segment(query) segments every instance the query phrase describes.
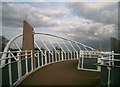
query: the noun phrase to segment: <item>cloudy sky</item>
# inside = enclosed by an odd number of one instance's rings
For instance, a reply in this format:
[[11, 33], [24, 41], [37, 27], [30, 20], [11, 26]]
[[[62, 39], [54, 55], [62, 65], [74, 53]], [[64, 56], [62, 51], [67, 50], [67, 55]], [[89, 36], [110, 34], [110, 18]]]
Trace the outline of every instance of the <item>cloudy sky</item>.
[[2, 0], [2, 6], [1, 4], [2, 10], [2, 35], [3, 35], [9, 39], [10, 39], [16, 35], [21, 34], [22, 32], [23, 21], [26, 17], [26, 19], [31, 25], [34, 28], [35, 32], [44, 32], [58, 35], [71, 39], [75, 40], [82, 43], [93, 47], [96, 48], [99, 42], [102, 42], [105, 50], [109, 48], [110, 42], [110, 38], [113, 37], [117, 37], [118, 21], [118, 1], [116, 0], [109, 0], [105, 2], [103, 1], [93, 0], [91, 1], [85, 0], [85, 2], [81, 1], [77, 2], [76, 0], [72, 0], [71, 2], [67, 0], [62, 0], [56, 2], [53, 0], [52, 1], [48, 0], [34, 0], [34, 2], [32, 2], [32, 0], [25, 2], [25, 0], [24, 1], [24, 2], [20, 0], [4, 0], [4, 3]]

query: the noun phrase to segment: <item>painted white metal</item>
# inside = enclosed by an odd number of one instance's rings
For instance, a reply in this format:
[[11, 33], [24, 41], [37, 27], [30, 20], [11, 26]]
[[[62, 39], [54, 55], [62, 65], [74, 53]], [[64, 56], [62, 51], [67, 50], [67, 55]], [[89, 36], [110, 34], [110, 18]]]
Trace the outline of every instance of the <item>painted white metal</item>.
[[[81, 59], [82, 57], [81, 62], [79, 58], [78, 63], [78, 69], [84, 70], [95, 71], [99, 71], [97, 70], [89, 69], [85, 69], [83, 63], [84, 65], [84, 59], [86, 55], [88, 55], [90, 59], [91, 57], [89, 56], [96, 55], [98, 55], [100, 53], [99, 57], [103, 59], [101, 60], [105, 60], [108, 61], [108, 65], [110, 66], [114, 64], [111, 63], [111, 61], [120, 61], [119, 59], [113, 59], [115, 54], [114, 52], [105, 53], [106, 56], [107, 54], [108, 59], [105, 59], [104, 55], [103, 57], [104, 53], [104, 52], [99, 53], [97, 52], [82, 51], [78, 52], [81, 53], [79, 55]], [[16, 51], [17, 55], [17, 57], [15, 56], [17, 59], [16, 61], [18, 66], [17, 65], [18, 69], [18, 73], [19, 71], [18, 76], [18, 80], [21, 80], [22, 76], [21, 73], [22, 75], [21, 70], [21, 66], [20, 68], [21, 64], [21, 58], [20, 60], [21, 56], [21, 52], [23, 56], [24, 52]], [[8, 60], [9, 74], [9, 84], [13, 85], [15, 83], [12, 83], [12, 77], [11, 62], [11, 56], [13, 58], [12, 54], [10, 53], [12, 52], [8, 52], [9, 55], [8, 56], [9, 59]], [[109, 86], [111, 82], [110, 81], [111, 77], [110, 73], [111, 75], [111, 70], [109, 66], [108, 68], [109, 72], [108, 70], [108, 84]], [[63, 53], [62, 52], [64, 51], [61, 51], [61, 56], [63, 61], [64, 59], [65, 61], [68, 56], [66, 55], [70, 55], [66, 53], [70, 52], [69, 53], [71, 52], [67, 51], [64, 52], [65, 54], [64, 56], [66, 57], [63, 59], [62, 55]], [[28, 51], [25, 51], [25, 56], [24, 54], [25, 58], [25, 62], [26, 60], [28, 57], [26, 57], [30, 54], [29, 53]], [[30, 67], [33, 67], [32, 60], [33, 62], [32, 58], [33, 60], [32, 56], [32, 54], [33, 56], [32, 51], [30, 51], [31, 55], [31, 64], [32, 66]], [[37, 55], [38, 59], [36, 60], [38, 60], [38, 64], [40, 64], [39, 61], [39, 52], [41, 51], [37, 51]], [[26, 66], [27, 70], [26, 71], [28, 75], [30, 72], [28, 72], [28, 66]], [[46, 61], [45, 65], [40, 66], [42, 67], [46, 65], [48, 65], [47, 61], [45, 60]], [[73, 52], [72, 56], [76, 54], [75, 53], [77, 54], [74, 50], [74, 54]], [[56, 59], [57, 60], [57, 58], [58, 56], [58, 59], [60, 58], [59, 57], [58, 55], [57, 57], [55, 57]], [[82, 68], [80, 68], [80, 63], [81, 65]], [[45, 50], [45, 56], [46, 54], [47, 50], [46, 52]], [[33, 69], [30, 71], [35, 71]], [[101, 64], [105, 64], [103, 63], [101, 62]], [[58, 60], [58, 61], [55, 61], [56, 62], [60, 61]], [[26, 63], [27, 65], [28, 60]], [[55, 54], [57, 54], [56, 51]], [[37, 67], [36, 67], [37, 69], [39, 68]], [[42, 56], [44, 56], [43, 54]], [[47, 56], [46, 57], [47, 59]], [[43, 60], [42, 61], [43, 63]]]
[[34, 42], [35, 44], [41, 53], [41, 54], [45, 56], [45, 55], [41, 49], [35, 41]]
[[54, 39], [57, 44], [62, 50], [63, 51], [64, 51], [62, 47], [58, 42], [58, 41], [55, 40], [57, 39]]
[[33, 51], [31, 49], [31, 71], [33, 71]]
[[54, 60], [55, 58], [55, 62], [57, 62], [57, 55], [55, 51], [54, 50], [55, 56]]
[[13, 42], [15, 46], [20, 50], [18, 51], [22, 51], [18, 45], [14, 42]]
[[[3, 52], [8, 52], [8, 50], [11, 44], [18, 38], [22, 36], [22, 34], [20, 35], [18, 35], [11, 39], [7, 44]], [[1, 66], [3, 66], [5, 64], [5, 60], [2, 60], [1, 62]], [[6, 58], [7, 54], [3, 54], [1, 58], [1, 59]]]
[[[95, 51], [95, 49], [83, 44], [76, 42], [72, 40], [67, 39], [62, 37], [49, 34], [41, 33], [35, 33], [37, 34], [41, 34], [45, 36], [46, 35], [50, 36], [54, 38], [59, 38], [64, 46], [66, 46], [64, 47], [68, 49], [66, 50], [64, 50], [62, 46], [56, 41], [58, 45], [62, 50], [63, 51], [58, 51], [56, 50], [54, 45], [50, 42], [52, 45], [50, 46], [54, 47], [55, 51], [52, 50], [52, 51], [48, 48], [47, 44], [44, 43], [44, 42], [43, 40], [44, 45], [46, 45], [47, 50], [43, 54], [43, 50], [41, 50], [38, 44], [34, 41], [35, 44], [39, 50], [38, 52], [37, 50], [37, 60], [38, 66], [40, 66], [40, 54], [41, 56], [41, 63], [42, 61], [41, 67], [37, 67], [36, 68], [35, 70], [40, 68], [46, 65], [61, 61], [63, 61], [69, 59], [69, 60], [72, 59], [76, 59], [77, 57], [78, 61], [78, 69], [89, 70], [94, 71], [96, 70], [89, 69], [85, 69], [84, 66], [84, 59], [87, 58], [96, 58], [98, 59], [98, 63], [103, 64], [105, 63], [104, 60], [108, 62], [108, 66], [114, 66], [114, 61], [120, 61], [119, 59], [114, 59], [114, 55], [118, 55], [120, 54], [116, 54], [113, 52], [103, 52]], [[17, 62], [18, 72], [18, 80], [22, 80], [20, 79], [24, 76], [22, 76], [21, 59], [20, 60], [21, 56], [21, 52], [22, 52], [24, 51], [21, 51], [19, 46], [14, 42], [18, 37], [23, 36], [21, 35], [18, 36], [11, 40], [10, 41], [5, 48], [4, 52], [5, 52], [7, 53], [3, 53], [2, 58], [1, 60], [0, 58], [0, 62], [2, 62], [0, 67], [2, 68], [7, 65], [8, 65], [9, 73], [9, 84], [11, 85], [15, 83], [12, 83], [12, 78], [11, 61], [11, 57], [15, 59], [15, 62]], [[31, 67], [32, 68], [30, 72], [28, 70], [28, 51], [25, 51], [25, 61], [26, 73], [29, 74], [29, 73], [34, 71], [33, 66], [33, 54], [32, 52], [34, 51], [30, 51]], [[17, 56], [14, 56], [11, 50], [11, 52], [9, 51], [8, 53], [8, 50], [12, 43], [14, 43], [16, 46], [20, 51], [17, 51]], [[108, 73], [109, 77], [108, 75], [108, 85], [110, 85], [111, 73], [111, 69], [108, 67], [109, 72]], [[70, 47], [66, 45], [65, 41], [69, 42], [74, 51], [70, 50]], [[73, 42], [77, 46], [79, 50], [76, 50], [74, 46], [73, 44], [72, 46]], [[43, 62], [43, 56], [45, 59], [45, 64], [43, 64], [44, 60]], [[8, 60], [8, 64], [5, 63], [6, 60]], [[83, 47], [84, 49], [84, 51], [80, 48]], [[81, 58], [81, 62], [79, 58], [79, 56]], [[48, 56], [46, 55], [47, 53], [48, 51]], [[49, 58], [49, 62], [47, 59], [47, 58]], [[55, 56], [55, 60], [54, 62], [54, 58]], [[52, 61], [51, 63], [50, 61], [51, 59]], [[22, 53], [23, 56], [24, 53]], [[96, 72], [98, 70], [97, 68]], [[9, 54], [8, 56], [6, 55]], [[81, 68], [80, 66], [81, 63]], [[89, 50], [90, 48], [90, 52]], [[63, 56], [64, 54], [64, 58]]]
[[107, 70], [108, 68], [108, 78], [107, 83], [107, 87], [110, 87], [111, 83], [111, 69], [108, 65]]
[[28, 56], [27, 58], [28, 54], [27, 56], [27, 50], [25, 50], [25, 60], [26, 70], [26, 74], [28, 74]]
[[45, 53], [44, 59], [45, 57], [45, 66], [47, 63], [47, 58], [46, 51], [44, 51], [45, 52], [44, 55]]
[[12, 85], [12, 76], [11, 63], [11, 56], [12, 55], [8, 54], [8, 59], [9, 57], [8, 61], [9, 65], [8, 64], [9, 72], [9, 84]]
[[[54, 56], [53, 54], [52, 56], [52, 63], [54, 63]], [[52, 50], [52, 55], [53, 53], [53, 52]]]
[[112, 60], [112, 66], [114, 66], [114, 51], [111, 52], [112, 58], [111, 57]]
[[61, 51], [61, 56], [63, 61], [63, 51]]
[[59, 54], [57, 51], [55, 47], [47, 37], [46, 37], [49, 42], [53, 48], [54, 48], [55, 52]]
[[81, 66], [82, 70], [84, 67], [84, 58], [82, 56]]
[[41, 52], [41, 66], [43, 66], [43, 58], [44, 54], [43, 56]]
[[38, 69], [40, 66], [40, 58], [39, 54], [40, 56], [39, 51], [38, 49], [37, 53], [37, 57], [38, 65]]
[[75, 52], [76, 50], [73, 45], [72, 45], [70, 41], [68, 41]]
[[67, 49], [69, 52], [70, 50], [63, 40], [61, 39], [62, 42]]
[[20, 52], [17, 52], [17, 58], [18, 56], [17, 60], [18, 59], [17, 63], [18, 71], [18, 80], [20, 80], [21, 76], [21, 72], [22, 74], [21, 69], [21, 61], [20, 56]]

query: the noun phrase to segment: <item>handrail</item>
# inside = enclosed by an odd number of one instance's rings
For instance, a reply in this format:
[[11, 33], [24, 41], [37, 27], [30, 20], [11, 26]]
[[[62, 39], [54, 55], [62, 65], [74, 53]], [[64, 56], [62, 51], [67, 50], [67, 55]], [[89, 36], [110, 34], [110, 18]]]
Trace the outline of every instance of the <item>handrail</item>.
[[[97, 69], [98, 70], [93, 69], [89, 69], [85, 68], [83, 64], [84, 64], [84, 60], [81, 60], [81, 59], [87, 59], [85, 58], [94, 59], [92, 58], [99, 60], [100, 59], [101, 61], [99, 65], [106, 65], [106, 61], [108, 61], [108, 65], [106, 66], [114, 66], [114, 62], [113, 65], [109, 65], [109, 62], [113, 62], [118, 61], [120, 62], [120, 60], [118, 59], [111, 58], [116, 55], [120, 55], [120, 54], [118, 54], [111, 52], [106, 52], [90, 51], [76, 51], [78, 52], [74, 51], [60, 51], [58, 55], [56, 51], [51, 51], [53, 55], [50, 54], [49, 51], [44, 51], [45, 55], [42, 55], [42, 52], [39, 50], [38, 50], [34, 53], [36, 56], [37, 65], [35, 69], [32, 69], [33, 65], [32, 60], [33, 62], [32, 54], [31, 56], [32, 52], [31, 54], [32, 51], [27, 51], [27, 50], [25, 51], [13, 51], [13, 55], [16, 53], [18, 55], [14, 56], [18, 59], [16, 60], [11, 60], [15, 58], [10, 54], [12, 51], [10, 52], [6, 52], [0, 53], [1, 54], [7, 54], [8, 56], [6, 58], [0, 59], [0, 63], [3, 60], [8, 60], [8, 62], [7, 62], [2, 66], [1, 67], [2, 69], [8, 67], [9, 79], [9, 83], [7, 84], [14, 86], [20, 83], [23, 79], [24, 78], [30, 74], [38, 69], [39, 69], [47, 65], [58, 62], [69, 60], [78, 59], [80, 61], [80, 60], [82, 61], [80, 62], [78, 62], [78, 69], [81, 69], [95, 71], [100, 71]], [[16, 81], [12, 80], [14, 79], [12, 75], [15, 75], [11, 73], [15, 73], [12, 69], [13, 65], [17, 67], [16, 69], [20, 72], [17, 72], [18, 76]], [[106, 55], [108, 55], [107, 59], [106, 60]], [[81, 63], [82, 64], [81, 66], [83, 67], [80, 67], [80, 65]], [[24, 73], [23, 75], [23, 71], [25, 69]], [[104, 56], [105, 54], [105, 58]], [[96, 61], [98, 62], [100, 61]], [[25, 55], [22, 55], [23, 54]], [[31, 65], [28, 65], [29, 64]]]

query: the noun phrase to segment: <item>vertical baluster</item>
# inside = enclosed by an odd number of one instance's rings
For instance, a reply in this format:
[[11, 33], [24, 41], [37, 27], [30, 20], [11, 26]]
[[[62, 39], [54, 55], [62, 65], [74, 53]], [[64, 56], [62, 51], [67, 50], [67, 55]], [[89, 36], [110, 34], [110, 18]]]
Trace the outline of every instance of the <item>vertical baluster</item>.
[[66, 59], [66, 51], [64, 52], [65, 56], [65, 61]]
[[78, 61], [78, 69], [80, 69], [80, 61], [81, 63], [80, 59], [82, 58], [79, 58]]
[[[103, 62], [104, 64], [103, 59], [100, 59], [103, 58], [103, 52], [102, 52], [98, 54], [97, 63], [99, 64], [103, 64]], [[97, 70], [100, 71], [101, 69], [101, 67], [99, 66], [97, 66]], [[99, 58], [99, 57], [100, 57], [101, 58]]]
[[76, 51], [76, 54], [78, 60], [78, 51]]
[[48, 53], [48, 58], [49, 56], [48, 61], [49, 59], [48, 63], [50, 63], [50, 50]]
[[26, 74], [28, 74], [28, 56], [27, 58], [28, 54], [27, 56], [27, 50], [25, 50], [25, 58], [26, 70]]
[[57, 54], [55, 50], [55, 62], [57, 62]]
[[17, 52], [17, 57], [18, 61], [17, 61], [18, 73], [18, 80], [20, 80], [22, 74], [21, 69], [21, 61], [20, 56], [20, 52]]
[[61, 57], [63, 61], [63, 51], [61, 51]]
[[70, 50], [71, 58], [72, 60], [72, 52]]
[[12, 85], [12, 76], [11, 63], [11, 57], [9, 52], [8, 57], [9, 58], [8, 61], [9, 66], [8, 64], [9, 72], [9, 84]]
[[37, 50], [37, 57], [38, 65], [38, 69], [40, 66], [40, 61], [39, 54], [39, 50]]
[[44, 52], [45, 56], [44, 54], [45, 58], [44, 56], [45, 60], [45, 66], [47, 63], [47, 58], [46, 51], [44, 51], [45, 53]]
[[60, 51], [58, 51], [58, 61], [60, 61]]
[[111, 55], [112, 53], [112, 66], [114, 66], [114, 51], [112, 51]]
[[31, 71], [33, 71], [33, 51], [31, 49]]
[[52, 50], [52, 64], [54, 61], [54, 52]]
[[43, 62], [44, 62], [43, 58], [44, 54], [42, 54], [43, 52], [42, 50], [41, 55], [41, 66], [43, 66]]
[[111, 83], [111, 67], [109, 66], [107, 66], [108, 72], [107, 84], [108, 86], [106, 87], [110, 87]]

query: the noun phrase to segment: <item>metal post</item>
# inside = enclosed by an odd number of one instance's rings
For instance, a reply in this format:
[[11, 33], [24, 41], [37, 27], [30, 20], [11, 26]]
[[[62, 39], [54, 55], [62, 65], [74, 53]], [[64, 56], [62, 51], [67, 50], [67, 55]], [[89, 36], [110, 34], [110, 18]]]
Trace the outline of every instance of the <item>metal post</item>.
[[60, 50], [58, 53], [58, 61], [60, 61]]
[[42, 54], [42, 50], [41, 53], [41, 66], [43, 66], [43, 56], [45, 55]]
[[76, 52], [77, 58], [78, 60], [78, 51]]
[[106, 87], [110, 87], [111, 79], [111, 69], [108, 65], [107, 70], [108, 68], [108, 79], [107, 84], [108, 86]]
[[57, 62], [57, 55], [55, 50], [55, 62]]
[[61, 51], [61, 56], [63, 61], [63, 51]]
[[39, 49], [37, 52], [37, 56], [38, 64], [38, 69], [40, 66], [40, 60], [39, 53]]
[[114, 51], [111, 52], [112, 56], [112, 66], [114, 66]]
[[[104, 63], [103, 60], [103, 52], [101, 52], [100, 51], [99, 56], [97, 59], [97, 63], [99, 64], [103, 64]], [[101, 67], [99, 66], [97, 66], [97, 70], [100, 71], [101, 71]], [[100, 57], [100, 58], [99, 59], [99, 57]]]
[[18, 59], [17, 63], [18, 71], [18, 80], [20, 80], [22, 74], [21, 69], [21, 63], [20, 54], [21, 53], [17, 52], [17, 58], [18, 56], [17, 60]]
[[49, 62], [50, 64], [50, 51], [48, 52], [49, 58], [48, 64]]
[[78, 60], [78, 69], [80, 69], [80, 57]]
[[28, 61], [27, 54], [27, 50], [25, 50], [25, 58], [26, 70], [26, 74], [28, 74]]
[[75, 50], [74, 52], [74, 60], [75, 58]]
[[9, 52], [8, 56], [8, 60], [9, 66], [8, 64], [9, 72], [9, 84], [12, 85], [12, 76], [11, 63], [11, 57]]
[[31, 71], [33, 71], [33, 51], [31, 49]]
[[65, 56], [65, 61], [66, 59], [66, 51], [64, 52]]
[[44, 51], [45, 53], [44, 52], [45, 56], [44, 54], [45, 58], [45, 66], [47, 63], [47, 58], [46, 51]]
[[54, 61], [54, 54], [52, 50], [52, 64]]
[[109, 57], [109, 61], [108, 59], [109, 65], [107, 68], [108, 70], [108, 82], [107, 80], [108, 87], [110, 87], [111, 79], [111, 66], [110, 68], [111, 64], [111, 55], [109, 54], [108, 53]]

